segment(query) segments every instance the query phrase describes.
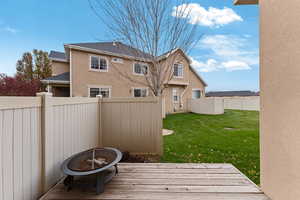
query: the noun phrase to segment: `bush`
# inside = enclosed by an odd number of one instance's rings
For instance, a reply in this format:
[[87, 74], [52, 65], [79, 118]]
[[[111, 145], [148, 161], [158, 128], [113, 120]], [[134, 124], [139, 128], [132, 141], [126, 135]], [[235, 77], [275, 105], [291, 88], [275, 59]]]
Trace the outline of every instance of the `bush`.
[[31, 80], [27, 80], [21, 76], [19, 75], [14, 77], [10, 77], [4, 74], [0, 74], [0, 96], [36, 96], [36, 93], [41, 91], [42, 85], [40, 81], [41, 80], [35, 79]]

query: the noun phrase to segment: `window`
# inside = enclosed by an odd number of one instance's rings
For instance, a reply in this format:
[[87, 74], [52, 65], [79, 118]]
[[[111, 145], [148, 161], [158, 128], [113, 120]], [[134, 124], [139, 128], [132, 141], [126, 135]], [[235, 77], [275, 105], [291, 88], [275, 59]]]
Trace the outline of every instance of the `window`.
[[181, 64], [174, 64], [173, 73], [174, 77], [181, 78], [183, 77], [183, 65]]
[[123, 59], [119, 58], [112, 58], [112, 62], [117, 63], [123, 63]]
[[193, 89], [192, 93], [192, 97], [193, 99], [197, 99], [201, 98], [201, 90], [197, 89]]
[[173, 102], [179, 102], [179, 98], [178, 89], [177, 88], [173, 88], [172, 92], [173, 96]]
[[100, 70], [102, 70], [106, 71], [107, 69], [107, 63], [106, 59], [102, 58], [100, 58]]
[[98, 71], [108, 71], [108, 63], [106, 58], [97, 56], [91, 56], [90, 61], [90, 69]]
[[148, 73], [148, 65], [146, 64], [139, 63], [135, 63], [134, 66], [134, 70], [133, 68], [134, 74], [139, 75], [145, 75], [143, 74], [147, 75]]
[[93, 56], [91, 56], [91, 67], [90, 65], [91, 69], [99, 69], [99, 57]]
[[109, 98], [110, 96], [110, 88], [106, 88], [108, 87], [104, 88], [90, 88], [89, 91], [89, 96], [92, 97], [96, 97], [98, 95], [102, 95], [103, 98]]
[[133, 96], [136, 97], [144, 97], [148, 96], [148, 89], [146, 88], [134, 88], [133, 91]]

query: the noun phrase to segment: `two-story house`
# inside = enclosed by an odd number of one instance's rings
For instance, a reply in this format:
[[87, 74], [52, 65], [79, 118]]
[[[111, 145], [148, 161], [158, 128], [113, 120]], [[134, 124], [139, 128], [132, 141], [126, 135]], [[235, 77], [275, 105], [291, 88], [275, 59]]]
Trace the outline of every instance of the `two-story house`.
[[[52, 62], [52, 70], [53, 76], [43, 80], [43, 83], [47, 84], [48, 91], [52, 92], [54, 96], [89, 97], [94, 97], [100, 93], [104, 98], [119, 97], [144, 97], [153, 95], [152, 91], [147, 86], [145, 77], [147, 73], [149, 65], [145, 59], [148, 55], [140, 51], [138, 53], [143, 54], [141, 59], [135, 52], [138, 50], [119, 42], [104, 42], [102, 43], [86, 43], [68, 44], [64, 45], [65, 52], [51, 51], [49, 56]], [[166, 63], [176, 53], [176, 59], [173, 63], [170, 79], [164, 83], [166, 87], [163, 92], [163, 96], [165, 100], [165, 105], [166, 113], [170, 113], [183, 111], [187, 111], [187, 100], [190, 98], [200, 98], [205, 95], [205, 90], [206, 84], [196, 71], [190, 66], [191, 62], [184, 52], [179, 49], [165, 54], [157, 58]]]

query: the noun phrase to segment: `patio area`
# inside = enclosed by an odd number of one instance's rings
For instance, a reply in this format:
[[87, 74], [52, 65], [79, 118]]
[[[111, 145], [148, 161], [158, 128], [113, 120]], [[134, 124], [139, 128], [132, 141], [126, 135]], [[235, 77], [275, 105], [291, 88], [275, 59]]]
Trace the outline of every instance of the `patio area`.
[[135, 200], [139, 199], [148, 200], [152, 199], [157, 200], [167, 199], [178, 200], [186, 199], [191, 200], [197, 199], [208, 200], [270, 200], [261, 190], [236, 168], [230, 164], [195, 164], [147, 163], [119, 163], [119, 173], [111, 182], [106, 185], [104, 194], [97, 195], [93, 192], [84, 191], [80, 188], [74, 188], [70, 191], [66, 191], [61, 181], [40, 199], [42, 200], [83, 199], [103, 199], [107, 200], [126, 199]]

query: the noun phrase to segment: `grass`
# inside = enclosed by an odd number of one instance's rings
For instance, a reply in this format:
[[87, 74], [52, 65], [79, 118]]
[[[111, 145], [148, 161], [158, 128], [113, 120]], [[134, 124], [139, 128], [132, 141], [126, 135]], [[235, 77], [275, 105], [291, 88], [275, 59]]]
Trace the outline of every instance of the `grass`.
[[161, 159], [162, 162], [171, 162], [206, 163], [231, 163], [235, 166], [257, 184], [259, 184], [259, 112], [255, 111], [246, 111], [226, 110], [224, 115], [203, 115], [188, 113], [169, 115], [164, 121], [164, 128], [174, 130], [174, 135], [164, 136], [164, 155]]

